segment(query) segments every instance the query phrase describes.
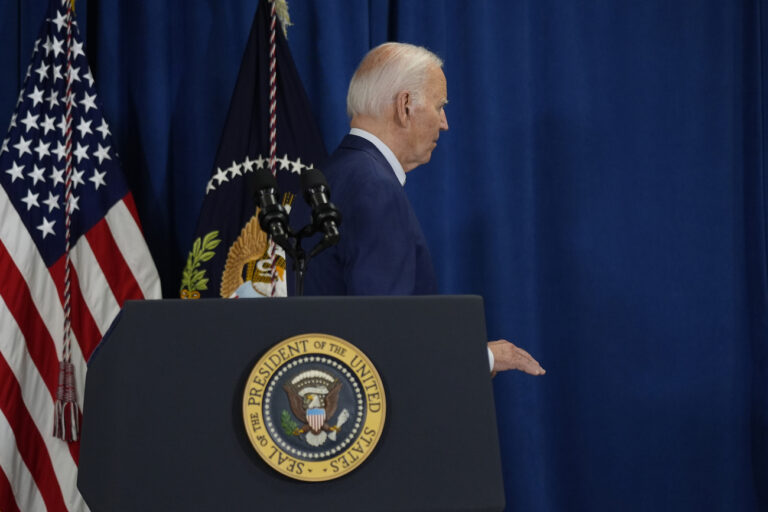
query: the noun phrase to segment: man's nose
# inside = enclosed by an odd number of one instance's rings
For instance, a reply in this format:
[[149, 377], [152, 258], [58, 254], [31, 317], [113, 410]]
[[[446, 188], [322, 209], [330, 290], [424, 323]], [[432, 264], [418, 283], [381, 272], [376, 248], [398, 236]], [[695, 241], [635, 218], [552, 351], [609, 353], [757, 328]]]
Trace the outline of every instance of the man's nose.
[[441, 113], [441, 120], [440, 127], [441, 131], [446, 131], [450, 128], [449, 127], [447, 120], [447, 116], [444, 110]]

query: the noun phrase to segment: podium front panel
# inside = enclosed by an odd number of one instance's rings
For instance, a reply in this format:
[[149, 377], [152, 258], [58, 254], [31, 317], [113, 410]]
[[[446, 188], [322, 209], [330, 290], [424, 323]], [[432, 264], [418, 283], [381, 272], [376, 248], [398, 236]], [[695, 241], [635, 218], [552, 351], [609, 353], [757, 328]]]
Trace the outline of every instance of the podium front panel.
[[[504, 509], [504, 495], [491, 382], [489, 374], [482, 298], [475, 296], [427, 296], [419, 297], [316, 297], [311, 298], [174, 300], [128, 302], [88, 364], [78, 485], [92, 511], [243, 510], [459, 511]], [[242, 400], [248, 376], [259, 357], [270, 347], [289, 337], [310, 333], [331, 334], [352, 343], [369, 357], [383, 379], [387, 402], [386, 424], [378, 444], [362, 466], [338, 479], [324, 482], [301, 482], [279, 474], [262, 461], [250, 443], [243, 423]]]

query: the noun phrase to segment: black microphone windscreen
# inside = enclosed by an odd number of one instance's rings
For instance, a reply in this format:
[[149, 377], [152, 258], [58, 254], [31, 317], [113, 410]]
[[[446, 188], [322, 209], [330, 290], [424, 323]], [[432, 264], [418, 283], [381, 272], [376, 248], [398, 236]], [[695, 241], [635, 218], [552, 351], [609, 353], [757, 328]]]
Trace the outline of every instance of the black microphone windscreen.
[[259, 169], [254, 173], [255, 185], [256, 190], [261, 190], [269, 188], [277, 189], [277, 183], [274, 177], [268, 169]]
[[306, 191], [307, 190], [318, 186], [322, 186], [328, 189], [328, 184], [326, 178], [320, 170], [316, 169], [311, 170], [305, 169], [301, 174], [301, 179], [302, 189]]

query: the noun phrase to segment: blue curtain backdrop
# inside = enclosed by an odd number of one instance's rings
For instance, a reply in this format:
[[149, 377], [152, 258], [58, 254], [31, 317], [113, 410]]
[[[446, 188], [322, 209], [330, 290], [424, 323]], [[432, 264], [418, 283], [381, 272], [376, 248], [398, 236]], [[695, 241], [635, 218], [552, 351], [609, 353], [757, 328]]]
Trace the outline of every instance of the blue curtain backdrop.
[[[768, 334], [766, 259], [765, 73], [768, 27], [765, 1], [646, 0], [637, 2], [530, 0], [508, 1], [291, 0], [288, 41], [330, 151], [348, 129], [345, 113], [346, 84], [360, 58], [370, 47], [390, 39], [428, 46], [444, 59], [450, 102], [447, 112], [451, 130], [443, 135], [430, 163], [409, 174], [406, 188], [429, 240], [443, 293], [480, 293], [485, 297], [489, 338], [508, 337], [529, 349], [549, 372], [543, 379], [504, 373], [494, 381], [509, 510], [561, 511], [566, 510], [768, 510]], [[168, 298], [176, 294], [257, 0], [141, 0], [121, 1], [77, 0], [77, 11], [95, 78]], [[0, 124], [7, 126], [47, 0], [0, 0]]]

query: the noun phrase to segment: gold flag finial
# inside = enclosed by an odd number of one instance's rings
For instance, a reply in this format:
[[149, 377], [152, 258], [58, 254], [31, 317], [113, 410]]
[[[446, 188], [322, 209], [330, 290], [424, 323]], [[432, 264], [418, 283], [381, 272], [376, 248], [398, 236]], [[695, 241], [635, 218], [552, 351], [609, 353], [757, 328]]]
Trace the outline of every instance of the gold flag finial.
[[274, 2], [275, 6], [276, 15], [280, 21], [285, 37], [287, 38], [287, 27], [292, 25], [290, 18], [287, 2], [287, 0], [271, 0]]

